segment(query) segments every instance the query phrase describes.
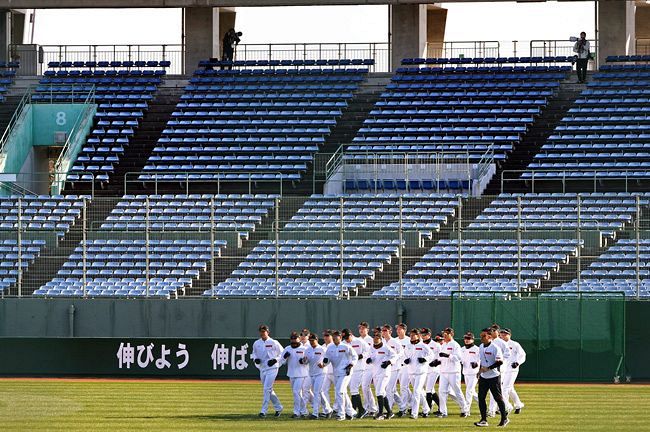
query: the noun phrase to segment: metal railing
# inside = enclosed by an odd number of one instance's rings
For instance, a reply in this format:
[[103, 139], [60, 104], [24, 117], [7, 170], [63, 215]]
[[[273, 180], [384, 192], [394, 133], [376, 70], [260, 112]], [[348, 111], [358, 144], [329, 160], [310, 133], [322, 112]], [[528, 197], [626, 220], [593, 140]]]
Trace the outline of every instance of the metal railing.
[[469, 58], [482, 57], [500, 57], [500, 41], [446, 41], [444, 42], [428, 42], [426, 48], [426, 57], [431, 58], [448, 58], [465, 57]]
[[[68, 134], [66, 141], [54, 166], [54, 172], [59, 173], [68, 173], [76, 158], [81, 147], [85, 142], [84, 138], [87, 131], [88, 124], [94, 122], [94, 117], [92, 113], [95, 108], [95, 87], [94, 84], [88, 93], [83, 103], [84, 107], [79, 113], [72, 128]], [[52, 186], [52, 194], [58, 194], [62, 191], [68, 174], [56, 174]]]
[[635, 54], [638, 55], [649, 55], [650, 53], [650, 38], [637, 38], [636, 41]]
[[352, 59], [373, 59], [376, 64], [370, 67], [371, 72], [389, 72], [389, 44], [385, 42], [351, 43], [342, 43], [284, 43], [262, 44], [240, 44], [236, 47], [235, 60], [318, 60], [325, 59], [329, 60]]
[[[310, 276], [289, 276], [290, 269], [305, 267], [304, 263], [322, 261], [315, 269], [328, 270], [340, 289], [339, 298], [371, 295], [376, 291], [394, 288], [393, 294], [381, 298], [414, 296], [412, 287], [422, 278], [433, 293], [416, 295], [431, 298], [446, 295], [433, 292], [437, 284], [453, 283], [454, 290], [472, 295], [477, 291], [476, 280], [482, 278], [480, 270], [501, 271], [508, 284], [519, 292], [534, 294], [558, 287], [572, 291], [595, 292], [592, 279], [609, 279], [595, 271], [601, 268], [623, 268], [601, 265], [616, 261], [626, 262], [625, 273], [612, 274], [611, 279], [626, 279], [628, 296], [643, 297], [650, 289], [648, 258], [650, 251], [650, 219], [646, 217], [650, 203], [644, 195], [629, 195], [625, 205], [603, 218], [593, 200], [588, 194], [556, 197], [558, 212], [545, 215], [537, 203], [516, 195], [477, 198], [450, 194], [373, 194], [325, 198], [329, 205], [305, 204], [314, 199], [306, 196], [258, 198], [225, 194], [219, 197], [202, 195], [140, 198], [140, 205], [125, 206], [121, 198], [94, 198], [83, 203], [69, 227], [59, 227], [55, 230], [35, 226], [39, 210], [31, 203], [45, 199], [14, 198], [10, 218], [0, 224], [0, 234], [5, 246], [14, 240], [14, 258], [24, 264], [13, 267], [16, 281], [6, 286], [1, 295], [26, 296], [54, 278], [74, 277], [84, 281], [84, 291], [88, 281], [98, 277], [96, 271], [106, 268], [140, 269], [138, 276], [153, 284], [163, 268], [172, 268], [175, 261], [197, 261], [199, 273], [178, 297], [197, 296], [227, 280], [236, 281], [249, 277], [270, 280], [275, 292], [268, 297], [283, 296], [281, 286], [289, 278]], [[255, 224], [223, 215], [223, 209], [248, 199], [266, 201], [265, 212]], [[156, 250], [161, 240], [181, 245], [200, 239], [212, 245], [203, 256], [161, 256]], [[331, 248], [320, 256], [287, 256], [286, 241], [321, 240]], [[128, 240], [142, 250], [120, 256], [108, 246], [98, 252], [97, 240]], [[186, 217], [169, 218], [175, 208], [164, 201], [204, 201], [184, 210]], [[377, 240], [393, 246], [378, 253], [360, 252], [349, 245], [378, 245]], [[125, 214], [138, 215], [138, 226], [128, 227], [126, 221], [117, 217]], [[30, 240], [45, 240], [37, 261]], [[266, 271], [257, 275], [240, 275], [233, 270], [262, 269]], [[428, 207], [437, 209], [415, 225], [412, 214], [426, 215]], [[609, 255], [623, 252], [609, 250], [613, 246], [624, 246], [625, 259]], [[350, 276], [349, 270], [372, 270], [372, 275]], [[144, 260], [147, 255], [148, 266], [120, 265]], [[75, 276], [61, 274], [60, 270], [75, 268]], [[266, 240], [265, 249], [254, 251], [260, 240]], [[296, 218], [307, 214], [318, 215], [319, 219]], [[491, 251], [475, 249], [480, 244], [491, 246]], [[216, 245], [215, 240], [227, 240], [227, 246]], [[495, 207], [495, 199], [508, 202]], [[531, 277], [531, 269], [544, 270]], [[363, 267], [355, 266], [355, 262], [367, 262]], [[311, 208], [319, 212], [296, 211]], [[501, 217], [496, 216], [498, 208], [503, 209]], [[485, 276], [485, 283], [497, 277]], [[115, 211], [119, 209], [131, 209], [128, 213]], [[317, 220], [327, 222], [318, 227]], [[432, 270], [424, 276], [422, 270]]]
[[[134, 61], [167, 60], [171, 62], [171, 66], [168, 70], [169, 75], [184, 75], [184, 47], [180, 44], [126, 44], [124, 45], [41, 45], [37, 48], [38, 62], [41, 67], [39, 73], [47, 69], [48, 63], [54, 61], [58, 62], [67, 61]], [[23, 55], [29, 55], [26, 51]]]
[[30, 102], [33, 90], [32, 88], [28, 88], [18, 104], [0, 140], [0, 171], [4, 170], [8, 150], [6, 146], [11, 136], [14, 129], [19, 123], [19, 119], [25, 115], [24, 110], [25, 106]]
[[[515, 190], [519, 190], [522, 185], [529, 186], [532, 193], [545, 189], [544, 186], [551, 186], [558, 192], [564, 193], [581, 191], [586, 192], [587, 184], [591, 185], [590, 192], [603, 192], [611, 189], [611, 184], [615, 182], [621, 182], [621, 189], [626, 192], [631, 192], [643, 190], [643, 185], [639, 184], [638, 170], [606, 169], [600, 169], [587, 176], [576, 177], [576, 171], [561, 171], [561, 176], [547, 177], [547, 171], [530, 170], [505, 170], [501, 172], [501, 192], [507, 192], [511, 187]], [[608, 171], [624, 174], [612, 176], [604, 175]], [[522, 178], [523, 173], [529, 173], [532, 175], [527, 178]], [[573, 185], [576, 190], [572, 190]]]

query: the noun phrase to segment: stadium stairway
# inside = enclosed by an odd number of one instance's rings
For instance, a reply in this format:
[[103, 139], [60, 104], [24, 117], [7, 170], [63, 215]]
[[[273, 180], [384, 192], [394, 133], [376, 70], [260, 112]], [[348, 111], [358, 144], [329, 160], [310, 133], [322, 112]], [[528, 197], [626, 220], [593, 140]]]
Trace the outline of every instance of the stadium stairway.
[[[154, 99], [150, 104], [140, 125], [125, 150], [124, 155], [120, 157], [120, 162], [111, 176], [109, 182], [101, 187], [95, 187], [95, 196], [106, 196], [111, 197], [122, 196], [125, 192], [129, 194], [153, 193], [154, 185], [144, 185], [140, 182], [135, 181], [137, 177], [136, 173], [141, 171], [154, 148], [183, 93], [188, 80], [182, 79], [168, 79], [159, 86]], [[79, 182], [72, 188], [68, 188], [67, 192], [78, 194], [90, 194], [90, 184]], [[173, 187], [169, 192], [179, 192], [177, 187]], [[124, 182], [128, 181], [126, 188]]]
[[[80, 219], [76, 224], [60, 239], [56, 245], [49, 245], [23, 274], [23, 280], [22, 295], [30, 295], [36, 290], [57, 276], [57, 273], [83, 239], [83, 225]], [[106, 218], [110, 213], [117, 201], [118, 200], [111, 200], [109, 205], [100, 199], [94, 201], [88, 202], [86, 211], [87, 217], [87, 232], [94, 228], [98, 227]], [[17, 295], [17, 288], [13, 286], [11, 295]]]
[[[573, 73], [561, 82], [558, 93], [551, 99], [520, 142], [509, 155], [505, 162], [497, 166], [497, 171], [483, 193], [485, 195], [497, 195], [502, 192], [528, 192], [528, 187], [524, 182], [516, 181], [506, 181], [503, 186], [503, 191], [501, 181], [503, 171], [525, 170], [564, 116], [572, 106], [582, 91], [586, 88], [586, 84], [580, 84]], [[515, 177], [519, 177], [522, 173], [507, 173], [506, 178], [511, 179]]]
[[[272, 210], [270, 217], [264, 218], [256, 230], [250, 233], [248, 238], [242, 241], [242, 245], [239, 249], [233, 245], [229, 245], [222, 251], [221, 256], [216, 259], [214, 263], [215, 273], [215, 285], [231, 277], [233, 272], [247, 257], [258, 244], [262, 240], [274, 239], [274, 226], [275, 210]], [[284, 200], [280, 199], [279, 213], [280, 225], [282, 231], [285, 221], [289, 221], [294, 214], [303, 206], [308, 197], [291, 197]], [[212, 288], [210, 273], [210, 264], [208, 263], [207, 271], [200, 273], [199, 279], [194, 282], [191, 289], [186, 290], [186, 295], [202, 295], [204, 291]]]

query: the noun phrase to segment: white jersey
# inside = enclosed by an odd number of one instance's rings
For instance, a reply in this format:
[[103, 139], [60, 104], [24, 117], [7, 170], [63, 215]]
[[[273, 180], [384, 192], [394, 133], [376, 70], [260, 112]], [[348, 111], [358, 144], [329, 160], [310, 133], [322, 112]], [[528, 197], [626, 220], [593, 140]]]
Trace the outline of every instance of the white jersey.
[[[411, 360], [408, 366], [408, 370], [409, 374], [414, 375], [427, 374], [428, 363], [433, 361], [432, 352], [428, 345], [421, 341], [416, 344], [410, 343], [405, 351], [405, 357]], [[418, 360], [420, 358], [426, 359], [422, 363]]]
[[357, 362], [357, 355], [351, 346], [341, 342], [338, 346], [334, 342], [326, 349], [326, 358], [331, 362], [334, 376], [339, 377], [346, 375], [346, 367], [350, 365], [354, 366]]
[[460, 345], [456, 341], [452, 339], [451, 341], [442, 343], [440, 352], [448, 355], [448, 357], [438, 357], [441, 361], [440, 369], [440, 373], [461, 373], [461, 356]]
[[[291, 347], [290, 345], [284, 348], [281, 357], [281, 364], [287, 364], [287, 376], [290, 378], [296, 378], [307, 377], [309, 373], [309, 368], [306, 357], [305, 359], [306, 349], [300, 344], [295, 348]], [[289, 354], [288, 358], [284, 358], [285, 354]]]
[[[331, 363], [327, 363], [322, 370], [324, 375], [332, 375], [333, 371], [332, 372], [332, 367]], [[328, 343], [330, 344], [323, 344], [322, 346], [325, 352], [326, 352], [329, 347], [330, 346], [334, 344], [332, 343]]]
[[[398, 354], [392, 349], [390, 345], [386, 343], [382, 343], [382, 346], [375, 348], [373, 344], [368, 357], [372, 360], [371, 367], [373, 371], [381, 372], [383, 370], [390, 371], [392, 367], [391, 365], [395, 364], [398, 359]], [[392, 363], [385, 369], [381, 368], [381, 364], [386, 361]]]
[[504, 341], [506, 346], [509, 353], [507, 357], [504, 355], [508, 360], [507, 366], [511, 368], [511, 364], [516, 362], [520, 365], [526, 361], [526, 354], [524, 350], [519, 343], [511, 339], [510, 341], [506, 342]]
[[404, 347], [399, 343], [397, 339], [391, 337], [389, 340], [383, 340], [383, 343], [389, 346], [396, 354], [395, 362], [393, 364], [392, 370], [398, 370], [402, 367], [404, 358]]
[[[480, 367], [488, 367], [492, 366], [495, 362], [499, 361], [503, 361], [502, 353], [499, 347], [493, 343], [486, 347], [482, 343], [479, 348]], [[489, 379], [498, 377], [500, 375], [499, 368], [494, 368], [480, 374], [481, 377], [485, 379]]]
[[[432, 360], [439, 359], [440, 345], [432, 339], [431, 338], [429, 342], [428, 343], [423, 341], [429, 348], [431, 350]], [[435, 372], [439, 371], [439, 366], [434, 366], [436, 367], [429, 366], [429, 368], [428, 373]]]
[[502, 339], [498, 337], [492, 340], [492, 344], [496, 345], [501, 351], [503, 358], [504, 363], [507, 363], [510, 353], [510, 351], [506, 344], [506, 342]]
[[354, 350], [357, 355], [358, 360], [356, 364], [353, 368], [354, 371], [364, 371], [366, 367], [365, 360], [369, 354], [370, 347], [368, 345], [364, 340], [356, 337], [351, 337], [350, 342], [341, 342], [348, 344]]
[[312, 377], [319, 376], [324, 374], [325, 367], [332, 367], [328, 365], [322, 368], [318, 366], [323, 364], [323, 360], [325, 356], [325, 349], [322, 345], [318, 345], [315, 347], [311, 347], [307, 348], [305, 355], [308, 361], [309, 367], [309, 375]]
[[[462, 371], [464, 375], [475, 375], [478, 373], [480, 360], [479, 355], [479, 347], [473, 344], [469, 349], [464, 345], [461, 349], [461, 355]], [[475, 368], [470, 364], [474, 363], [477, 365]]]
[[[251, 357], [254, 360], [259, 359], [260, 363], [254, 365], [261, 371], [266, 371], [270, 369], [277, 369], [280, 365], [281, 354], [283, 349], [279, 342], [269, 337], [266, 341], [262, 340], [261, 338], [254, 342]], [[276, 363], [272, 366], [268, 366], [268, 360], [276, 359]]]
[[404, 366], [403, 360], [406, 358], [406, 349], [410, 344], [411, 346], [410, 338], [406, 337], [402, 339], [398, 338], [394, 338], [402, 347], [402, 354], [403, 352], [402, 359], [402, 365], [400, 366]]

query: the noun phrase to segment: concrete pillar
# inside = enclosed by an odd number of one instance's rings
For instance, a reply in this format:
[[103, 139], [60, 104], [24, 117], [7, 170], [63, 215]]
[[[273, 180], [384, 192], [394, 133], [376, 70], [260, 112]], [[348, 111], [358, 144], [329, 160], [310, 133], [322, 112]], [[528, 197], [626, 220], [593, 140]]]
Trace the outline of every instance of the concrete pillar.
[[437, 57], [442, 57], [444, 52], [444, 39], [447, 15], [447, 9], [442, 8], [429, 5], [427, 12], [427, 44], [426, 57], [432, 58]]
[[9, 56], [8, 47], [12, 43], [11, 34], [11, 16], [12, 15], [10, 10], [5, 9], [0, 11], [0, 61], [10, 61]]
[[646, 3], [637, 3], [635, 18], [635, 31], [637, 43], [636, 50], [636, 54], [646, 55], [650, 54], [650, 4]]
[[625, 0], [598, 0], [598, 59], [599, 65], [605, 64], [606, 57], [612, 55], [629, 55], [635, 53], [636, 36], [635, 35], [635, 1]]
[[403, 58], [415, 58], [425, 56], [427, 36], [427, 5], [409, 4], [390, 5], [390, 31], [391, 53], [391, 66], [393, 70], [397, 69], [400, 65]]
[[211, 58], [221, 58], [220, 46], [219, 15], [219, 8], [201, 7], [199, 8], [185, 8], [184, 13], [185, 55], [185, 72], [189, 74], [197, 68], [199, 61]]

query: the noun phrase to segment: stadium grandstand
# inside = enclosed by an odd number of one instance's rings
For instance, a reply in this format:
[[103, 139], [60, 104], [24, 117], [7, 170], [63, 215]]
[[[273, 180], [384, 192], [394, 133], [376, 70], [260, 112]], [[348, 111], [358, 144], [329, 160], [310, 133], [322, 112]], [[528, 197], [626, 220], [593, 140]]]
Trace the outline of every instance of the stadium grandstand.
[[[257, 377], [254, 365], [238, 368], [239, 350], [250, 349], [259, 324], [270, 324], [282, 339], [301, 328], [341, 328], [372, 320], [374, 325], [405, 322], [438, 330], [453, 324], [457, 338], [499, 321], [513, 329], [535, 365], [520, 375], [530, 381], [620, 381], [649, 378], [642, 353], [631, 353], [625, 345], [640, 344], [650, 298], [650, 2], [595, 0], [597, 11], [586, 82], [579, 82], [574, 71], [576, 39], [541, 40], [513, 49], [500, 42], [444, 40], [447, 2], [371, 1], [388, 6], [390, 35], [387, 43], [319, 44], [236, 46], [234, 59], [223, 58], [222, 40], [228, 28], [237, 28], [237, 11], [247, 7], [368, 3], [360, 1], [218, 0], [101, 0], [0, 0], [0, 95], [0, 341], [12, 339], [20, 353], [43, 353], [55, 337], [67, 340], [46, 366], [11, 359], [0, 375]], [[183, 8], [183, 43], [178, 46], [42, 45], [27, 43], [33, 9], [99, 8]], [[187, 337], [207, 363], [184, 371], [123, 367], [121, 351], [128, 341], [145, 349], [148, 339], [174, 350], [168, 357], [177, 360]], [[65, 359], [70, 352], [109, 356], [90, 368]], [[217, 354], [216, 336], [232, 346], [232, 354]], [[550, 350], [563, 350], [571, 366], [550, 358]]]

